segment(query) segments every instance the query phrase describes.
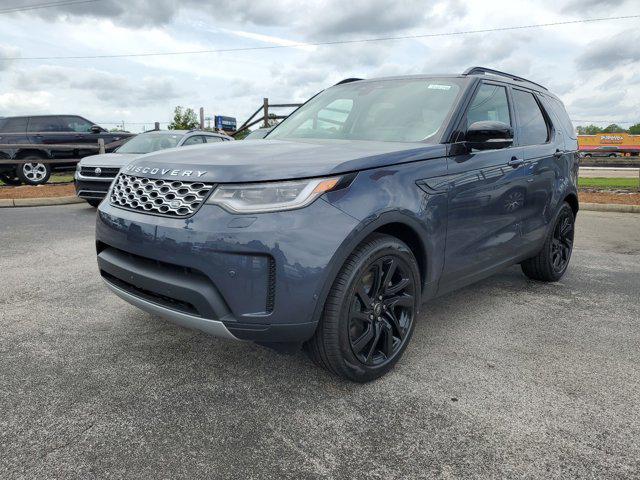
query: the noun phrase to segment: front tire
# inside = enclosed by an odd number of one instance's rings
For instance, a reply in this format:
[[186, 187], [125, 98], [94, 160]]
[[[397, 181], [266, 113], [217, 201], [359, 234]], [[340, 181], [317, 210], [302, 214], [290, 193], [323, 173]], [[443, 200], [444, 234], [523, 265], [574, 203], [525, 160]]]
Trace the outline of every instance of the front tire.
[[25, 163], [18, 165], [15, 173], [22, 183], [29, 185], [41, 185], [46, 183], [50, 177], [51, 173], [51, 168], [49, 164], [44, 163], [40, 163], [42, 159], [36, 156], [29, 156], [22, 159]]
[[323, 315], [313, 337], [306, 343], [306, 350], [314, 362], [339, 376], [357, 382], [367, 382], [379, 378], [391, 369], [401, 357], [411, 338], [420, 304], [420, 276], [416, 259], [411, 251], [404, 243], [392, 236], [373, 234], [357, 247], [346, 261], [334, 282], [325, 304]]
[[540, 281], [549, 282], [558, 281], [564, 274], [568, 267], [572, 252], [574, 238], [575, 224], [575, 219], [573, 211], [570, 205], [565, 201], [556, 215], [552, 228], [549, 231], [543, 247], [537, 255], [521, 263], [521, 267], [524, 274], [531, 279]]

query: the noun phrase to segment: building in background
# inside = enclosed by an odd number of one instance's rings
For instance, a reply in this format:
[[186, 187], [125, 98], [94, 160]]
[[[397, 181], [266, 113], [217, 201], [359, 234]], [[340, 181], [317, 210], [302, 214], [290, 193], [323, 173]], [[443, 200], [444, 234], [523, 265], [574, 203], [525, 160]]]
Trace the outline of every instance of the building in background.
[[626, 133], [602, 133], [591, 135], [578, 135], [578, 142], [579, 150], [586, 155], [596, 155], [601, 156], [605, 152], [610, 155], [638, 156], [640, 152], [640, 135], [633, 135]]

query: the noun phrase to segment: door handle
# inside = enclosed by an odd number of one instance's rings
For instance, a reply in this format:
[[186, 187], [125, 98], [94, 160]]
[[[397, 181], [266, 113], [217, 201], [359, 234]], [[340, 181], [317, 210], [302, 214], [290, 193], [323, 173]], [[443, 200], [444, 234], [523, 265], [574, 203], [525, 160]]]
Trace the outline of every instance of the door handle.
[[524, 164], [524, 159], [520, 159], [516, 157], [512, 157], [510, 161], [509, 160], [508, 165], [514, 168], [517, 168], [523, 164]]
[[564, 152], [563, 152], [558, 149], [553, 153], [554, 158], [561, 158], [564, 154]]

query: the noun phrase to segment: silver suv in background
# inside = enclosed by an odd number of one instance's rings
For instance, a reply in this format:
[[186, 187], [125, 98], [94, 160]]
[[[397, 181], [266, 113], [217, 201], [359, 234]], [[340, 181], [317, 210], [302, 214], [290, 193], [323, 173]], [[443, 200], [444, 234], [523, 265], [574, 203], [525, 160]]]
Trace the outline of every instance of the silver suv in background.
[[197, 130], [178, 130], [160, 131], [156, 130], [137, 135], [113, 152], [99, 155], [94, 155], [83, 158], [77, 165], [75, 177], [76, 196], [84, 199], [95, 208], [105, 196], [113, 180], [123, 166], [141, 155], [170, 148], [217, 143], [234, 140], [233, 138], [227, 135]]

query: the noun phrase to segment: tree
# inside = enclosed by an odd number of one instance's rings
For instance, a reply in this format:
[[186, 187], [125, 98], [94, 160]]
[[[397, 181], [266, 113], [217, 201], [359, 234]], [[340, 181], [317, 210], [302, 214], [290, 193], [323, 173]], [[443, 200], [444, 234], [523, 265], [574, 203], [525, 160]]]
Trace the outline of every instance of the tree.
[[630, 134], [639, 135], [640, 133], [640, 123], [638, 123], [629, 127], [628, 131]]
[[190, 130], [195, 129], [199, 127], [199, 121], [197, 116], [193, 109], [187, 107], [184, 111], [182, 106], [176, 106], [174, 110], [174, 116], [173, 121], [169, 124], [168, 129], [171, 130]]
[[604, 132], [602, 128], [591, 124], [592, 125], [584, 126], [580, 126], [576, 127], [576, 130], [578, 134], [583, 135], [593, 135]]
[[602, 130], [602, 133], [615, 133], [626, 132], [626, 130], [622, 127], [616, 124], [610, 124]]

